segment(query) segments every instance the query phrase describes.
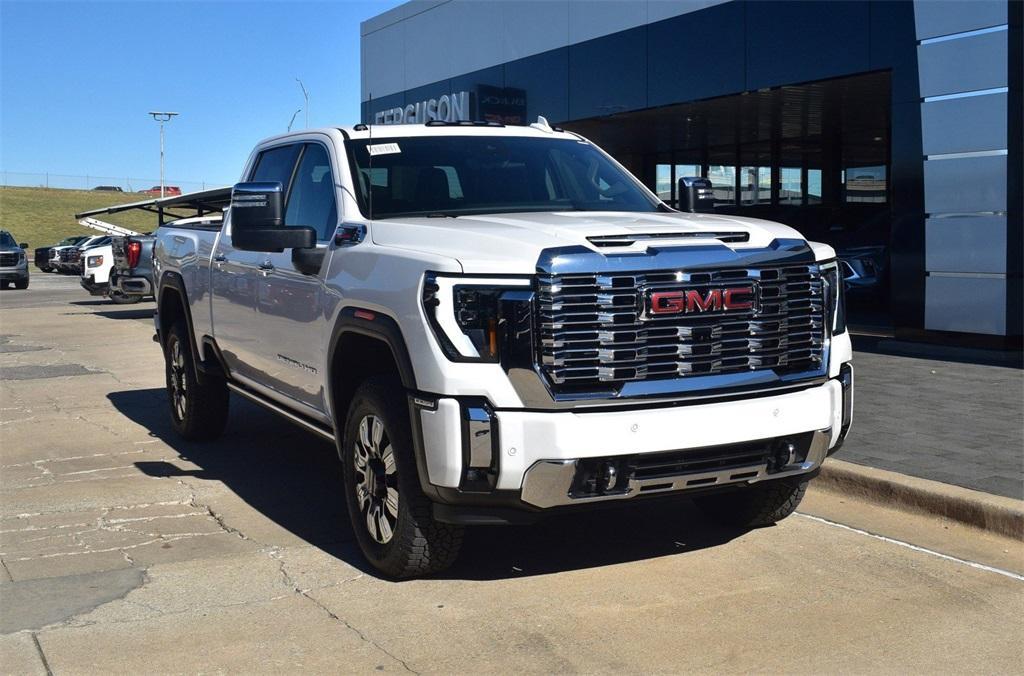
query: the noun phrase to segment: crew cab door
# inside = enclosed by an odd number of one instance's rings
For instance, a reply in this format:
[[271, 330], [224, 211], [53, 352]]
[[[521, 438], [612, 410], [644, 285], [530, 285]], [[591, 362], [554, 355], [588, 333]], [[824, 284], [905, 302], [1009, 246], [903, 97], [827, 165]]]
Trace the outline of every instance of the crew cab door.
[[[263, 371], [261, 355], [264, 335], [258, 321], [256, 306], [262, 265], [267, 265], [270, 254], [240, 250], [231, 245], [230, 214], [214, 251], [212, 265], [212, 320], [214, 337], [232, 376], [247, 384], [261, 384], [269, 378]], [[279, 181], [287, 191], [302, 144], [292, 143], [264, 150], [258, 156], [247, 177], [248, 181]]]
[[[262, 254], [257, 283], [256, 309], [260, 344], [257, 356], [257, 365], [268, 386], [281, 396], [299, 404], [304, 413], [318, 418], [325, 410], [323, 338], [327, 331], [324, 308], [326, 292], [321, 273], [304, 274], [292, 263], [292, 249], [281, 252]], [[298, 157], [285, 204], [284, 226], [309, 226], [317, 231], [318, 247], [327, 248], [338, 223], [335, 171], [328, 145], [313, 141], [304, 143]], [[330, 254], [327, 250], [320, 270], [327, 269]]]

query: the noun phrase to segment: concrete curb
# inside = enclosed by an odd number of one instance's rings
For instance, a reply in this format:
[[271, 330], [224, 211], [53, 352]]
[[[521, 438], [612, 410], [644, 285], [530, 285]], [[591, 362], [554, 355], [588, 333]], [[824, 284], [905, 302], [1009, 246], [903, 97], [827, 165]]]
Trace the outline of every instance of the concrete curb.
[[816, 488], [861, 498], [871, 502], [904, 510], [942, 517], [1015, 539], [1024, 540], [1024, 501], [985, 493], [947, 484], [833, 459], [825, 461], [817, 480], [811, 483]]

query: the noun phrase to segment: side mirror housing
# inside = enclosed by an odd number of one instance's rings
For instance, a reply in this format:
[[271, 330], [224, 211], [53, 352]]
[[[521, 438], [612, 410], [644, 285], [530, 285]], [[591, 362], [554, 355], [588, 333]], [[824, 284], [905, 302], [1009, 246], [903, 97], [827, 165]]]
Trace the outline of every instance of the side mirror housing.
[[19, 247], [23, 249], [27, 249], [28, 248], [28, 244], [24, 242], [23, 242], [19, 244]]
[[241, 250], [265, 252], [280, 252], [286, 249], [315, 247], [316, 243], [316, 231], [309, 227], [284, 227], [283, 189], [281, 182], [249, 182], [236, 184], [232, 190], [231, 213], [231, 233], [233, 246]]
[[698, 177], [681, 177], [678, 182], [679, 207], [680, 211], [695, 213], [709, 213], [714, 211], [714, 202], [713, 187], [710, 179]]

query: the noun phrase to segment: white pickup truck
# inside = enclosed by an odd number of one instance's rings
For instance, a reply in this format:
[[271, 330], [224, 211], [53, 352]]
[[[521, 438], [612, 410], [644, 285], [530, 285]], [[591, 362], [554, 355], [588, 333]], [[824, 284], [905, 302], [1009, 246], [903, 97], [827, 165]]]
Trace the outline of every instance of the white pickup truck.
[[770, 523], [791, 514], [826, 457], [840, 446], [852, 422], [852, 350], [844, 319], [842, 281], [833, 250], [779, 223], [707, 213], [711, 186], [702, 179], [680, 181], [686, 211], [671, 210], [598, 146], [540, 121], [529, 128], [467, 123], [328, 128], [269, 138], [255, 146], [219, 230], [160, 227], [154, 249], [158, 337], [165, 354], [171, 421], [187, 439], [214, 439], [224, 431], [232, 391], [335, 443], [342, 463], [345, 498], [358, 543], [371, 564], [388, 576], [407, 577], [440, 571], [456, 558], [465, 525], [529, 522], [548, 513], [654, 498], [692, 498], [713, 517], [745, 528]]

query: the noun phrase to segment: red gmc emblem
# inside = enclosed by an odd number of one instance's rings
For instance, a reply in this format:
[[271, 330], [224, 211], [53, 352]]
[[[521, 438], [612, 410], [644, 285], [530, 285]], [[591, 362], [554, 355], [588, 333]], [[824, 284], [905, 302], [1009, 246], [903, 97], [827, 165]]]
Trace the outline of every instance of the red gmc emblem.
[[746, 311], [755, 308], [756, 288], [753, 284], [738, 287], [720, 288], [701, 290], [648, 290], [646, 313], [647, 317], [699, 313]]

